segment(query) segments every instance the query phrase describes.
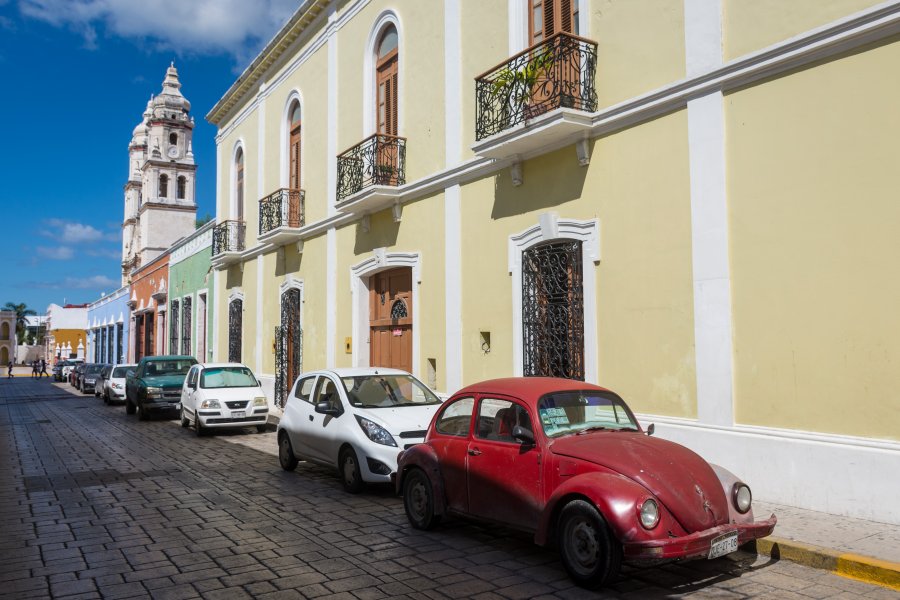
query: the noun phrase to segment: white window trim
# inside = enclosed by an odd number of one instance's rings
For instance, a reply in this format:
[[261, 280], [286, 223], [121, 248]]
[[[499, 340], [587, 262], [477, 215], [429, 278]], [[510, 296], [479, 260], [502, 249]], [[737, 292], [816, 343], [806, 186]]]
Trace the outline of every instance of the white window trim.
[[[206, 331], [204, 332], [203, 341], [204, 356], [200, 357], [197, 357], [200, 362], [209, 362], [209, 345], [207, 342], [209, 331], [208, 324], [210, 311], [209, 300], [209, 288], [198, 289], [196, 293], [197, 299], [197, 309], [199, 315], [199, 306], [200, 298], [203, 297], [203, 301], [206, 312], [206, 320], [205, 318]], [[200, 339], [199, 332], [196, 338], [198, 344]], [[200, 322], [198, 319], [195, 326], [199, 327]], [[195, 347], [199, 349], [199, 345]]]
[[[530, 46], [530, 40], [528, 36], [530, 3], [525, 0], [508, 0], [509, 26], [509, 57], [517, 54]], [[589, 0], [575, 0], [578, 4], [578, 29], [580, 37], [590, 38]]]
[[[290, 126], [291, 106], [295, 101], [299, 103], [301, 114], [301, 128], [303, 119], [303, 110], [304, 104], [302, 94], [298, 89], [294, 88], [290, 92], [284, 105], [280, 130], [280, 169], [279, 176], [280, 188], [288, 188], [290, 183], [289, 164], [290, 156], [289, 158]], [[304, 149], [304, 137], [301, 132], [301, 149], [300, 156], [301, 160], [300, 171], [301, 176], [300, 189], [303, 189], [304, 170], [302, 161], [305, 154]]]
[[370, 367], [369, 310], [369, 278], [376, 273], [398, 267], [410, 267], [412, 272], [412, 281], [411, 290], [413, 307], [412, 326], [413, 331], [412, 348], [412, 372], [416, 377], [420, 377], [420, 319], [421, 309], [419, 301], [419, 285], [421, 281], [421, 252], [388, 252], [383, 248], [376, 248], [371, 257], [351, 267], [351, 275], [350, 279], [352, 315], [352, 365], [356, 367]]
[[397, 131], [400, 136], [404, 130], [404, 124], [403, 97], [401, 93], [406, 89], [404, 73], [405, 54], [404, 34], [400, 18], [394, 10], [388, 9], [381, 13], [370, 31], [364, 50], [363, 65], [363, 131], [361, 140], [367, 136], [376, 133], [377, 127], [376, 104], [376, 45], [385, 27], [391, 24], [396, 28], [398, 39], [398, 59], [399, 63], [398, 74], [397, 112], [398, 116]]
[[247, 192], [246, 188], [247, 176], [247, 154], [243, 138], [241, 137], [235, 143], [231, 154], [230, 165], [228, 172], [230, 173], [229, 181], [230, 193], [230, 217], [233, 221], [238, 219], [237, 200], [237, 177], [236, 160], [239, 151], [243, 152], [244, 164], [244, 196], [246, 201]]
[[540, 214], [538, 224], [508, 238], [508, 268], [512, 278], [513, 356], [512, 375], [519, 377], [523, 375], [522, 273], [522, 253], [535, 245], [555, 240], [570, 239], [582, 242], [583, 279], [583, 305], [585, 381], [596, 384], [599, 378], [598, 367], [596, 269], [592, 266], [600, 261], [600, 219], [581, 220], [560, 219], [554, 212]]

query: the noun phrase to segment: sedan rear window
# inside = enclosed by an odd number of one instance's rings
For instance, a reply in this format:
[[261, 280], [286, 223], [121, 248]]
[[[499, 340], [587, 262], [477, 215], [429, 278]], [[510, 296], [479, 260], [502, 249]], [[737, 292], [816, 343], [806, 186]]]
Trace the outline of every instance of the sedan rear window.
[[638, 425], [630, 410], [619, 397], [612, 393], [588, 390], [584, 391], [568, 391], [548, 394], [541, 398], [538, 404], [538, 413], [545, 433], [550, 437], [556, 437], [567, 434], [591, 430], [638, 430]]
[[245, 367], [217, 367], [204, 370], [200, 378], [200, 388], [233, 388], [256, 387], [259, 385], [251, 371]]
[[129, 369], [129, 367], [116, 367], [112, 372], [111, 378], [125, 378]]

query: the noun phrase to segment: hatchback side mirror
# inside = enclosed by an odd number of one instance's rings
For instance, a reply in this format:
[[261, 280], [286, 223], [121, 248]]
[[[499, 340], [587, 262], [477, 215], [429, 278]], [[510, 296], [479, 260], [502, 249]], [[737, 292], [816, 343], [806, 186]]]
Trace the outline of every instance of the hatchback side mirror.
[[320, 401], [315, 406], [315, 412], [321, 414], [333, 416], [338, 416], [342, 413], [340, 410], [332, 406], [331, 402], [325, 401]]
[[655, 424], [651, 423], [648, 427], [646, 431], [646, 435], [648, 436], [652, 436], [654, 434], [655, 430]]
[[513, 427], [512, 433], [512, 437], [517, 440], [524, 444], [534, 445], [535, 439], [532, 431], [521, 426], [517, 425]]

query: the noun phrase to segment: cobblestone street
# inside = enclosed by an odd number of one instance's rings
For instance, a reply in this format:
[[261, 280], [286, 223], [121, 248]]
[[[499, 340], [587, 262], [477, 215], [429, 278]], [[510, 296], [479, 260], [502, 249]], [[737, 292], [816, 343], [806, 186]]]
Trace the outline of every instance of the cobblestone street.
[[274, 433], [256, 434], [252, 429], [199, 438], [173, 420], [138, 421], [119, 406], [107, 406], [92, 396], [77, 397], [61, 384], [18, 378], [0, 382], [0, 508], [2, 512], [0, 595], [6, 598], [316, 598], [657, 598], [894, 598], [896, 593], [812, 569], [743, 553], [712, 561], [700, 561], [644, 570], [627, 569], [612, 588], [596, 594], [572, 586], [553, 551], [535, 547], [528, 535], [451, 520], [429, 533], [413, 530], [407, 523], [401, 499], [388, 488], [370, 488], [357, 496], [346, 494], [331, 471], [301, 463], [295, 473], [282, 472], [275, 457]]

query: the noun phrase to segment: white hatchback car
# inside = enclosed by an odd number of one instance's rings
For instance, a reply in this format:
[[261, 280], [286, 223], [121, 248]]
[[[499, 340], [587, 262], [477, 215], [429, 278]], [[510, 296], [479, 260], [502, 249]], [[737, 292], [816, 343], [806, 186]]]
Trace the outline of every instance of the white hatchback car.
[[355, 368], [317, 371], [304, 374], [297, 379], [285, 403], [283, 416], [278, 426], [279, 460], [283, 470], [295, 470], [299, 458], [337, 469], [344, 488], [353, 494], [361, 491], [365, 482], [389, 482], [397, 467], [397, 457], [400, 451], [423, 441], [429, 424], [441, 401], [434, 393], [412, 375], [404, 371], [384, 368]]
[[127, 372], [136, 368], [137, 364], [119, 364], [111, 367], [107, 378], [103, 380], [103, 387], [99, 392], [105, 403], [109, 404], [113, 402], [121, 403], [125, 403], [125, 383]]
[[198, 436], [203, 435], [211, 428], [231, 428], [255, 426], [260, 433], [265, 433], [268, 415], [268, 403], [257, 379], [247, 366], [237, 363], [224, 363], [220, 364], [198, 364], [191, 367], [185, 379], [182, 389], [180, 416], [182, 427], [193, 426]]

